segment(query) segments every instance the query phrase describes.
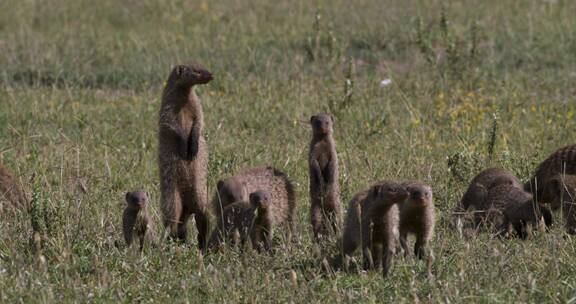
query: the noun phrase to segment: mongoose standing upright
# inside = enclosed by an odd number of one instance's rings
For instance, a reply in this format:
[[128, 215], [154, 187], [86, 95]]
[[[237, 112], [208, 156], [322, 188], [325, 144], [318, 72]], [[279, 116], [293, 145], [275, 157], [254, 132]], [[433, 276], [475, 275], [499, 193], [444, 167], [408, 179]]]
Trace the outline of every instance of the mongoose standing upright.
[[187, 64], [174, 67], [168, 79], [163, 93], [159, 119], [159, 151], [158, 162], [159, 166], [161, 198], [160, 202], [164, 225], [168, 228], [171, 237], [185, 241], [187, 234], [187, 221], [193, 213], [198, 231], [198, 246], [204, 251], [208, 232], [207, 187], [207, 147], [202, 133], [203, 125], [203, 113], [200, 101], [194, 90], [195, 85], [205, 84], [211, 81], [213, 77], [209, 71], [197, 64]]
[[336, 233], [339, 227], [341, 209], [340, 202], [338, 159], [333, 135], [333, 119], [331, 115], [325, 114], [319, 114], [311, 117], [310, 121], [313, 133], [309, 153], [309, 170], [311, 207], [310, 212], [312, 226], [314, 235], [317, 240], [323, 235], [327, 235], [329, 232]]
[[571, 175], [557, 174], [557, 175], [549, 179], [542, 194], [542, 200], [548, 202], [553, 206], [556, 205], [561, 205], [563, 216], [565, 220], [565, 226], [567, 233], [574, 235], [576, 232], [576, 175]]
[[123, 213], [123, 231], [125, 242], [128, 247], [132, 244], [134, 234], [136, 234], [139, 240], [139, 247], [141, 251], [146, 243], [152, 245], [156, 243], [156, 236], [152, 219], [148, 213], [147, 207], [149, 199], [147, 193], [143, 191], [126, 192], [126, 206]]
[[278, 221], [284, 223], [289, 226], [290, 234], [287, 236], [290, 238], [294, 232], [294, 221], [296, 204], [294, 188], [287, 176], [282, 172], [275, 168], [270, 166], [265, 167], [261, 166], [246, 170], [237, 175], [220, 180], [217, 184], [217, 190], [212, 201], [212, 207], [217, 218], [221, 221], [222, 212], [226, 206], [238, 201], [249, 201], [248, 194], [261, 190], [266, 192], [273, 203], [270, 210], [275, 217], [278, 217]]
[[411, 182], [404, 184], [409, 194], [408, 199], [403, 203], [399, 204], [400, 214], [400, 224], [399, 229], [400, 239], [400, 243], [406, 255], [410, 252], [407, 242], [407, 237], [409, 233], [415, 235], [416, 239], [414, 250], [414, 254], [421, 259], [428, 255], [428, 245], [433, 236], [435, 221], [435, 211], [432, 192], [430, 187], [420, 182]]
[[408, 197], [408, 193], [402, 185], [394, 182], [383, 181], [375, 184], [369, 188], [361, 191], [354, 196], [349, 204], [345, 227], [342, 238], [342, 254], [344, 258], [348, 257], [360, 246], [362, 249], [364, 264], [364, 268], [368, 269], [373, 267], [377, 268], [382, 264], [384, 277], [388, 274], [396, 247], [398, 238], [399, 212], [397, 204], [403, 202]]
[[532, 195], [520, 188], [511, 185], [501, 184], [490, 189], [487, 201], [488, 206], [487, 211], [488, 216], [487, 221], [493, 224], [497, 231], [498, 235], [503, 236], [509, 233], [510, 227], [514, 228], [518, 236], [524, 240], [527, 236], [527, 230], [528, 226], [535, 228], [539, 228], [539, 223], [543, 216], [542, 211], [538, 203], [534, 201]]
[[[27, 201], [24, 193], [19, 185], [10, 172], [4, 167], [0, 164], [0, 211], [4, 209], [9, 210], [13, 210], [27, 207]], [[2, 202], [3, 200], [7, 201], [10, 205], [5, 207]]]
[[[563, 174], [572, 175], [576, 174], [576, 144], [563, 147], [554, 152], [538, 166], [534, 175], [524, 186], [525, 190], [532, 193], [540, 204], [551, 203], [543, 200], [543, 194], [549, 180], [558, 174]], [[560, 208], [560, 204], [550, 204], [553, 210]]]

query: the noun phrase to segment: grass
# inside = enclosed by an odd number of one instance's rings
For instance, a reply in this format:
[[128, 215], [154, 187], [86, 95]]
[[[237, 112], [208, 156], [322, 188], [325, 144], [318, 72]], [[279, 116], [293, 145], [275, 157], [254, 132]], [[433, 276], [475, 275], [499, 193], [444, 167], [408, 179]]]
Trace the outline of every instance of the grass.
[[[525, 181], [544, 156], [563, 145], [573, 143], [576, 126], [576, 59], [576, 3], [571, 1], [375, 1], [169, 1], [4, 0], [0, 4], [0, 161], [12, 170], [36, 196], [50, 218], [43, 232], [41, 252], [34, 250], [30, 214], [0, 215], [0, 302], [330, 302], [572, 302], [576, 297], [576, 244], [557, 223], [549, 234], [535, 236], [528, 241], [494, 239], [486, 234], [463, 240], [450, 225], [451, 212], [474, 174], [491, 165], [509, 168]], [[268, 254], [244, 256], [235, 251], [200, 257], [193, 242], [179, 246], [167, 244], [142, 253], [118, 251], [112, 244], [121, 237], [121, 215], [125, 191], [143, 187], [153, 196], [153, 216], [158, 220], [159, 187], [156, 160], [157, 115], [163, 83], [172, 65], [190, 58], [214, 71], [215, 81], [197, 89], [203, 103], [210, 156], [208, 187], [212, 193], [217, 180], [251, 166], [271, 163], [286, 172], [297, 186], [299, 244]], [[332, 245], [321, 247], [312, 242], [308, 216], [307, 144], [311, 135], [308, 120], [312, 114], [329, 111], [336, 116], [335, 135], [339, 150], [343, 202], [377, 179], [419, 179], [433, 185], [438, 218], [432, 249], [436, 258], [430, 265], [410, 259], [397, 258], [390, 276], [384, 280], [377, 271], [364, 274], [323, 271], [322, 258], [336, 251]], [[390, 78], [393, 84], [382, 88], [379, 81]]]

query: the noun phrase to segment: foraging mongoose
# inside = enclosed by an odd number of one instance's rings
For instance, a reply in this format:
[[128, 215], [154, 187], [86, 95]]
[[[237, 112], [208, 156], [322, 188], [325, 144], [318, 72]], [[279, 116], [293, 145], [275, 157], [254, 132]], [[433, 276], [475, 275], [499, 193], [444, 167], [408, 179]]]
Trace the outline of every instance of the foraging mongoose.
[[273, 167], [269, 166], [262, 166], [246, 170], [236, 175], [218, 181], [217, 186], [217, 190], [211, 203], [214, 213], [219, 220], [221, 220], [223, 208], [237, 201], [249, 201], [248, 193], [252, 193], [261, 190], [267, 192], [272, 203], [270, 212], [276, 217], [275, 223], [285, 223], [290, 229], [289, 238], [294, 232], [294, 222], [296, 202], [294, 189], [292, 184], [288, 178], [284, 173]]
[[[24, 208], [28, 205], [25, 195], [18, 183], [8, 169], [1, 165], [0, 166], [0, 210], [4, 209], [9, 210]], [[2, 201], [6, 200], [10, 205], [6, 206], [3, 206]]]
[[561, 148], [549, 155], [537, 168], [534, 175], [532, 177], [524, 186], [525, 190], [532, 193], [540, 204], [550, 203], [553, 210], [560, 208], [560, 204], [558, 203], [548, 202], [543, 199], [543, 193], [549, 180], [558, 174], [567, 174], [569, 175], [576, 174], [576, 144], [572, 144]]
[[125, 198], [126, 202], [126, 206], [123, 213], [123, 234], [127, 246], [131, 246], [133, 239], [135, 233], [138, 238], [140, 251], [142, 250], [145, 244], [156, 244], [156, 234], [154, 228], [154, 224], [152, 219], [148, 213], [147, 206], [149, 201], [147, 192], [141, 191], [135, 191], [133, 192], [127, 192]]
[[194, 90], [195, 85], [205, 84], [211, 81], [213, 77], [211, 73], [200, 65], [191, 63], [174, 67], [164, 88], [159, 116], [159, 151], [158, 158], [161, 196], [160, 203], [164, 226], [169, 229], [170, 237], [185, 241], [187, 234], [187, 221], [193, 213], [198, 231], [198, 247], [204, 250], [208, 231], [207, 188], [207, 147], [202, 133], [203, 123], [203, 113], [200, 101]]
[[382, 264], [384, 277], [388, 274], [396, 248], [398, 237], [399, 213], [397, 204], [403, 202], [408, 197], [408, 193], [403, 186], [397, 183], [388, 181], [383, 181], [373, 185], [369, 188], [361, 191], [354, 196], [349, 204], [345, 227], [342, 238], [342, 254], [344, 258], [349, 257], [360, 245], [363, 254], [364, 268], [368, 269], [373, 267], [377, 268]]
[[486, 200], [488, 191], [493, 187], [502, 184], [509, 184], [521, 188], [522, 184], [512, 172], [501, 168], [489, 168], [484, 170], [474, 177], [462, 198], [461, 205], [465, 211], [471, 208], [482, 210], [486, 209]]
[[338, 157], [336, 151], [335, 142], [332, 135], [333, 131], [333, 119], [331, 115], [325, 114], [319, 114], [311, 117], [310, 121], [313, 133], [309, 151], [309, 170], [311, 207], [310, 212], [312, 226], [314, 235], [317, 240], [322, 235], [330, 233], [337, 233], [340, 225], [340, 214], [341, 212], [340, 199]]
[[407, 237], [409, 233], [415, 235], [416, 239], [414, 250], [414, 254], [421, 259], [428, 255], [428, 245], [433, 236], [435, 221], [435, 212], [432, 189], [428, 186], [420, 182], [411, 182], [403, 184], [409, 193], [408, 199], [403, 203], [399, 204], [400, 216], [400, 223], [399, 227], [400, 243], [406, 255], [410, 252], [407, 242]]
[[542, 200], [550, 203], [553, 205], [561, 205], [563, 216], [565, 220], [565, 227], [568, 234], [576, 234], [576, 175], [570, 175], [558, 174], [548, 180], [545, 189], [542, 194]]
[[488, 203], [489, 207], [485, 210], [491, 211], [487, 220], [494, 224], [494, 228], [498, 229], [497, 233], [501, 236], [507, 234], [510, 229], [510, 225], [515, 230], [518, 236], [522, 239], [527, 238], [527, 230], [528, 226], [535, 228], [539, 228], [539, 223], [543, 215], [540, 207], [538, 203], [534, 201], [532, 195], [520, 188], [511, 185], [501, 184], [490, 189], [488, 196]]

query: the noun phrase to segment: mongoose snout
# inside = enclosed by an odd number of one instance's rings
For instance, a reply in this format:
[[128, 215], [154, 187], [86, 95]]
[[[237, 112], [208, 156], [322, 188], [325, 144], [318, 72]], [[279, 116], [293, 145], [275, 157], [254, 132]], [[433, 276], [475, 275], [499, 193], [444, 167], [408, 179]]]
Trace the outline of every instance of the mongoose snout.
[[257, 208], [264, 209], [268, 209], [268, 208], [270, 204], [269, 200], [269, 196], [267, 192], [260, 190], [255, 192], [251, 193], [249, 199], [253, 206]]

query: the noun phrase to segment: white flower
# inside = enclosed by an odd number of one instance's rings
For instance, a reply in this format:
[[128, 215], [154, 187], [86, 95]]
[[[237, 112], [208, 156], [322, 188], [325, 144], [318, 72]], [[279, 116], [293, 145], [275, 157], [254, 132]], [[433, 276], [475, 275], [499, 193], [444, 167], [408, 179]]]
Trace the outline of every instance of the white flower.
[[388, 78], [383, 80], [380, 83], [380, 87], [385, 87], [390, 85], [391, 83], [392, 85], [392, 80]]

